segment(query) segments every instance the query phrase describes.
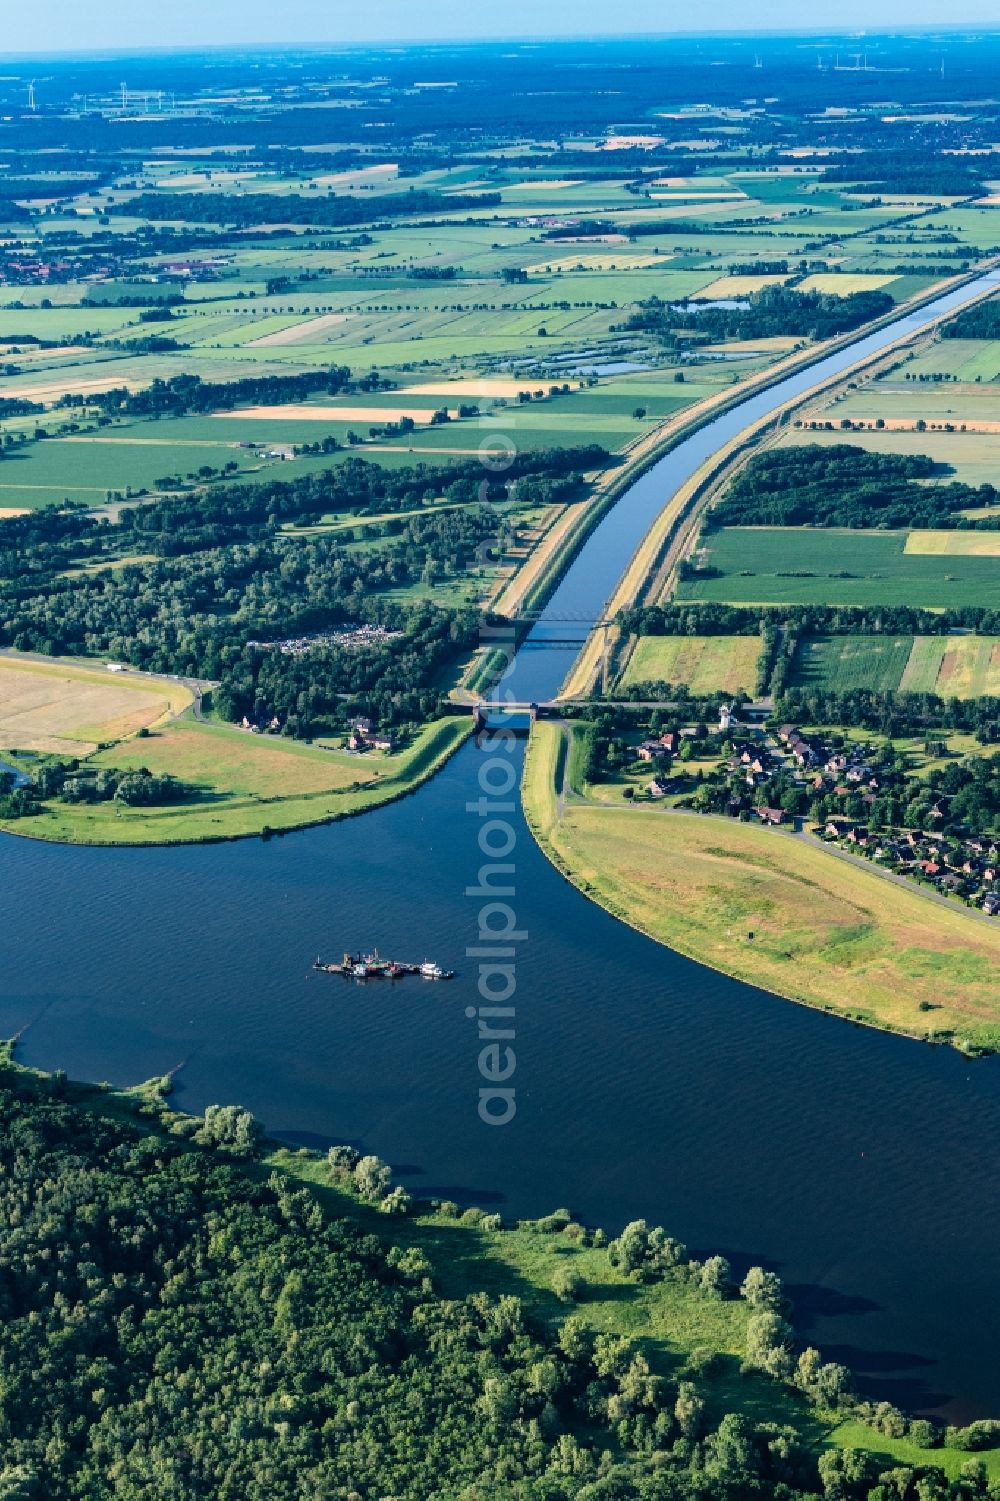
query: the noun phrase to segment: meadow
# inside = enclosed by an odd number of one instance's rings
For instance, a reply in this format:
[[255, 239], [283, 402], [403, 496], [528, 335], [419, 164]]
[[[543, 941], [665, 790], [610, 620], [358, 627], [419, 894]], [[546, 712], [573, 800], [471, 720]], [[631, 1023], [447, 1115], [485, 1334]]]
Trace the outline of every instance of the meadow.
[[904, 604], [931, 609], [972, 605], [1000, 607], [1000, 573], [994, 560], [985, 556], [911, 553], [906, 548], [908, 533], [827, 529], [752, 527], [720, 529], [702, 537], [698, 557], [704, 567], [719, 571], [719, 576], [689, 579], [678, 586], [679, 598], [738, 603]]
[[752, 694], [755, 687], [761, 640], [756, 636], [698, 637], [683, 636], [638, 637], [619, 682], [621, 689], [643, 682], [665, 682], [685, 685], [696, 695], [708, 695], [716, 692], [735, 693], [742, 691]]

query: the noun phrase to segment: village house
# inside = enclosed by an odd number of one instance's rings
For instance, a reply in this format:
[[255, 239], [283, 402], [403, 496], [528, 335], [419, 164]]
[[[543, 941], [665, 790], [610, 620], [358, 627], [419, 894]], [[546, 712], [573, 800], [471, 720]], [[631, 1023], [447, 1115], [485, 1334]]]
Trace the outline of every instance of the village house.
[[659, 758], [667, 753], [660, 740], [651, 740], [641, 743], [637, 749], [637, 756], [640, 761], [649, 762]]
[[982, 909], [988, 916], [1000, 916], [1000, 893], [994, 892], [988, 892], [985, 896], [982, 905]]
[[810, 745], [797, 733], [787, 741], [788, 747], [794, 758], [800, 766], [805, 767], [813, 764], [816, 758], [815, 753]]
[[765, 826], [778, 826], [783, 825], [787, 817], [785, 810], [779, 808], [765, 807], [759, 807], [755, 810], [758, 817]]

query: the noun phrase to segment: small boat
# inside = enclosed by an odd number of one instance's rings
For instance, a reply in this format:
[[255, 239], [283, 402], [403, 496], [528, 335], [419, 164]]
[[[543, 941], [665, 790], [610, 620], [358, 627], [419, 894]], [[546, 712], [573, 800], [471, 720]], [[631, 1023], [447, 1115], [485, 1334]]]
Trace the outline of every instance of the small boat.
[[425, 960], [419, 967], [419, 972], [424, 978], [443, 979], [449, 979], [454, 977], [454, 971], [446, 971], [439, 966], [436, 962]]

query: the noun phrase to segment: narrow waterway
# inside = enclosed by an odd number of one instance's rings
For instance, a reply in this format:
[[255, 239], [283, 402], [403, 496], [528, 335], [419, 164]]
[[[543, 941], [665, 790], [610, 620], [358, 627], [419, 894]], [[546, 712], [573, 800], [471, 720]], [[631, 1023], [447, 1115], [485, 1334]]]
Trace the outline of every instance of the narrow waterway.
[[[955, 310], [987, 288], [1000, 286], [1000, 269], [957, 289], [740, 403], [682, 441], [638, 479], [596, 528], [549, 601], [504, 684], [516, 701], [549, 699], [556, 693], [571, 665], [576, 647], [538, 649], [548, 638], [585, 640], [589, 623], [598, 618], [640, 544], [667, 501], [721, 447], [755, 421], [868, 356], [875, 355], [906, 334], [917, 332], [943, 313]], [[515, 443], [517, 433], [515, 408], [510, 435]]]
[[[346, 1139], [385, 1157], [415, 1190], [498, 1207], [509, 1216], [541, 1213], [566, 1202], [586, 1222], [614, 1227], [637, 1215], [662, 1223], [694, 1248], [767, 1263], [783, 1274], [795, 1299], [799, 1331], [905, 1405], [965, 1416], [1000, 1413], [992, 1313], [1000, 1272], [1000, 1224], [988, 1175], [1000, 1149], [1000, 1067], [855, 1028], [726, 979], [644, 939], [588, 903], [549, 866], [514, 810], [517, 918], [527, 934], [517, 962], [517, 1117], [501, 1130], [479, 1122], [475, 972], [462, 955], [475, 942], [479, 903], [464, 894], [477, 880], [479, 819], [465, 807], [478, 793], [479, 751], [471, 742], [417, 795], [363, 818], [274, 840], [160, 850], [65, 849], [12, 838], [0, 839], [0, 1032], [22, 1034], [21, 1057], [37, 1065], [124, 1084], [177, 1067], [178, 1104], [196, 1110], [213, 1101], [242, 1101], [275, 1131], [311, 1146]], [[673, 488], [733, 432], [794, 392], [788, 382], [700, 431], [636, 484], [594, 534], [552, 601], [547, 616], [597, 615], [642, 534]], [[461, 971], [453, 983], [355, 984], [311, 972], [313, 958], [371, 942], [404, 958], [432, 957]], [[569, 653], [536, 649], [544, 621], [513, 671], [518, 697], [551, 694], [568, 666]], [[846, 365], [875, 344], [866, 339], [834, 358]], [[794, 379], [807, 387], [833, 366], [829, 361]], [[898, 337], [900, 323], [873, 340]]]

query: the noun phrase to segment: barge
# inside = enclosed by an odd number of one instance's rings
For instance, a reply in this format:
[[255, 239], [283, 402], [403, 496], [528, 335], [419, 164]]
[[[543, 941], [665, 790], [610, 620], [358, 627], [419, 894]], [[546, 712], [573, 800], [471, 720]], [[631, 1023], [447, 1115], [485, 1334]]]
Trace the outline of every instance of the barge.
[[317, 957], [313, 967], [317, 971], [329, 974], [338, 974], [355, 980], [384, 979], [394, 980], [413, 974], [428, 979], [453, 979], [456, 971], [444, 969], [434, 961], [424, 959], [421, 963], [399, 961], [383, 958], [376, 949], [368, 954], [344, 954], [341, 962], [327, 962]]

